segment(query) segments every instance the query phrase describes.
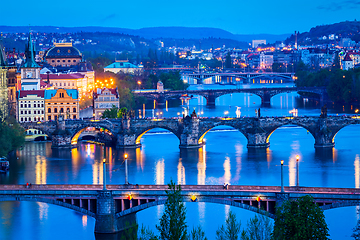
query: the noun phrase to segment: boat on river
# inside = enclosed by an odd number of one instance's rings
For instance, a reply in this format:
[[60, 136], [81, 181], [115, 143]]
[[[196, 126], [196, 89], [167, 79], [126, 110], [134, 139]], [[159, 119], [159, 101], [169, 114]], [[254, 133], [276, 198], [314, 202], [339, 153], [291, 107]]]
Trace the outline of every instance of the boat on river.
[[5, 157], [1, 157], [3, 158], [0, 158], [0, 173], [4, 173], [8, 172], [9, 168], [9, 162]]

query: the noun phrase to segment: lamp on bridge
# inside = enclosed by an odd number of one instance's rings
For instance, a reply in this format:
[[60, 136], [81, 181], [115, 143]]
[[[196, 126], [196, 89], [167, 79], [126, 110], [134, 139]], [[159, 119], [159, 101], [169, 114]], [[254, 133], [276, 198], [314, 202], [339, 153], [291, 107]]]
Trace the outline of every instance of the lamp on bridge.
[[129, 184], [128, 181], [128, 168], [127, 164], [128, 154], [126, 153], [124, 154], [125, 164], [125, 183], [126, 185]]
[[283, 165], [284, 161], [282, 159], [281, 161], [281, 192], [283, 193], [284, 192], [283, 177]]
[[103, 161], [103, 189], [105, 192], [106, 188], [106, 158], [104, 158]]
[[296, 186], [298, 189], [299, 185], [299, 155], [296, 155]]
[[193, 194], [191, 196], [191, 201], [193, 202], [197, 201], [197, 197]]

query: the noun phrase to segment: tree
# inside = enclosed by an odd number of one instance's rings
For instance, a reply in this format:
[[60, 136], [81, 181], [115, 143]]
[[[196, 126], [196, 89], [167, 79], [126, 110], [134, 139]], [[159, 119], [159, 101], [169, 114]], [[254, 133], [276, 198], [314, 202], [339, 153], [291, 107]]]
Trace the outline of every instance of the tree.
[[290, 200], [283, 202], [281, 206], [276, 210], [275, 223], [274, 228], [273, 237], [280, 240], [291, 239], [295, 240], [302, 239], [306, 240], [317, 239], [317, 240], [328, 239], [329, 234], [328, 229], [323, 212], [318, 205], [314, 204], [314, 200], [311, 196], [307, 195], [296, 200]]
[[139, 231], [138, 236], [138, 240], [156, 240], [158, 239], [156, 235], [149, 229], [148, 229], [142, 225], [141, 229]]
[[103, 113], [103, 114], [101, 118], [105, 119], [106, 118], [111, 118], [109, 119], [117, 118], [118, 109], [114, 104], [111, 109], [106, 109]]
[[228, 52], [225, 59], [225, 68], [232, 68], [232, 62], [230, 52]]
[[226, 220], [225, 227], [223, 224], [216, 232], [216, 239], [219, 240], [236, 240], [238, 239], [241, 227], [241, 223], [236, 221], [236, 217], [234, 213], [231, 211], [230, 210]]
[[243, 230], [241, 237], [242, 240], [270, 240], [271, 238], [271, 233], [273, 230], [273, 225], [269, 217], [260, 214], [256, 214], [254, 218], [252, 218], [248, 221], [246, 230]]
[[168, 184], [169, 190], [166, 190], [167, 198], [165, 205], [165, 209], [163, 214], [160, 220], [160, 224], [155, 226], [160, 233], [160, 240], [183, 240], [187, 239], [187, 235], [186, 212], [186, 208], [183, 202], [183, 198], [181, 194], [181, 185], [176, 186], [174, 182], [172, 181]]
[[358, 220], [356, 225], [354, 229], [353, 227], [353, 234], [350, 236], [352, 237], [356, 240], [360, 240], [360, 220]]
[[190, 240], [207, 240], [206, 236], [205, 238], [205, 233], [202, 229], [201, 225], [197, 226], [199, 227], [194, 227], [190, 234], [188, 238]]
[[8, 118], [5, 122], [5, 120], [0, 118], [0, 157], [5, 156], [10, 152], [15, 150], [21, 146], [22, 146], [25, 141], [25, 131], [14, 118]]

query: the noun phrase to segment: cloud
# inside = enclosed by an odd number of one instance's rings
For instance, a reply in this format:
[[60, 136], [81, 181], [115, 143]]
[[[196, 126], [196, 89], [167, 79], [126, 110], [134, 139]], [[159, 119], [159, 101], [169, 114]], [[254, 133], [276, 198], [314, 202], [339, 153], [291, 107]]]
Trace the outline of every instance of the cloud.
[[118, 14], [114, 14], [116, 13], [112, 14], [111, 14], [99, 19], [98, 18], [98, 22], [103, 23], [105, 23], [109, 21], [118, 17]]
[[329, 2], [325, 4], [317, 6], [317, 9], [329, 11], [339, 11], [343, 9], [353, 9], [360, 8], [360, 0], [350, 1], [352, 0], [344, 0], [346, 1], [334, 2]]

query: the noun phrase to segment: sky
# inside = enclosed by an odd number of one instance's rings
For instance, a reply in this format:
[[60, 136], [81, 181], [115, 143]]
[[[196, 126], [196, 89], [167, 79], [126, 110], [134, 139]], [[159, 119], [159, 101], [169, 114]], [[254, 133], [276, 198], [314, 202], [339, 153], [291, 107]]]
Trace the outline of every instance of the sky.
[[209, 27], [220, 28], [235, 34], [258, 34], [262, 33], [275, 34], [293, 33], [295, 30], [300, 32], [309, 31], [311, 27], [345, 21], [360, 20], [360, 0], [303, 0], [299, 1], [283, 0], [259, 0], [255, 1], [247, 0], [183, 0], [179, 1], [159, 0], [121, 0], [111, 1], [107, 0], [99, 1], [70, 0], [50, 1], [40, 0], [34, 1], [16, 0], [16, 7], [14, 1], [6, 0], [1, 3], [2, 9], [8, 9], [0, 14], [0, 25], [17, 26], [59, 26], [63, 27], [94, 26], [115, 27], [135, 29], [147, 27], [173, 26], [196, 27]]

